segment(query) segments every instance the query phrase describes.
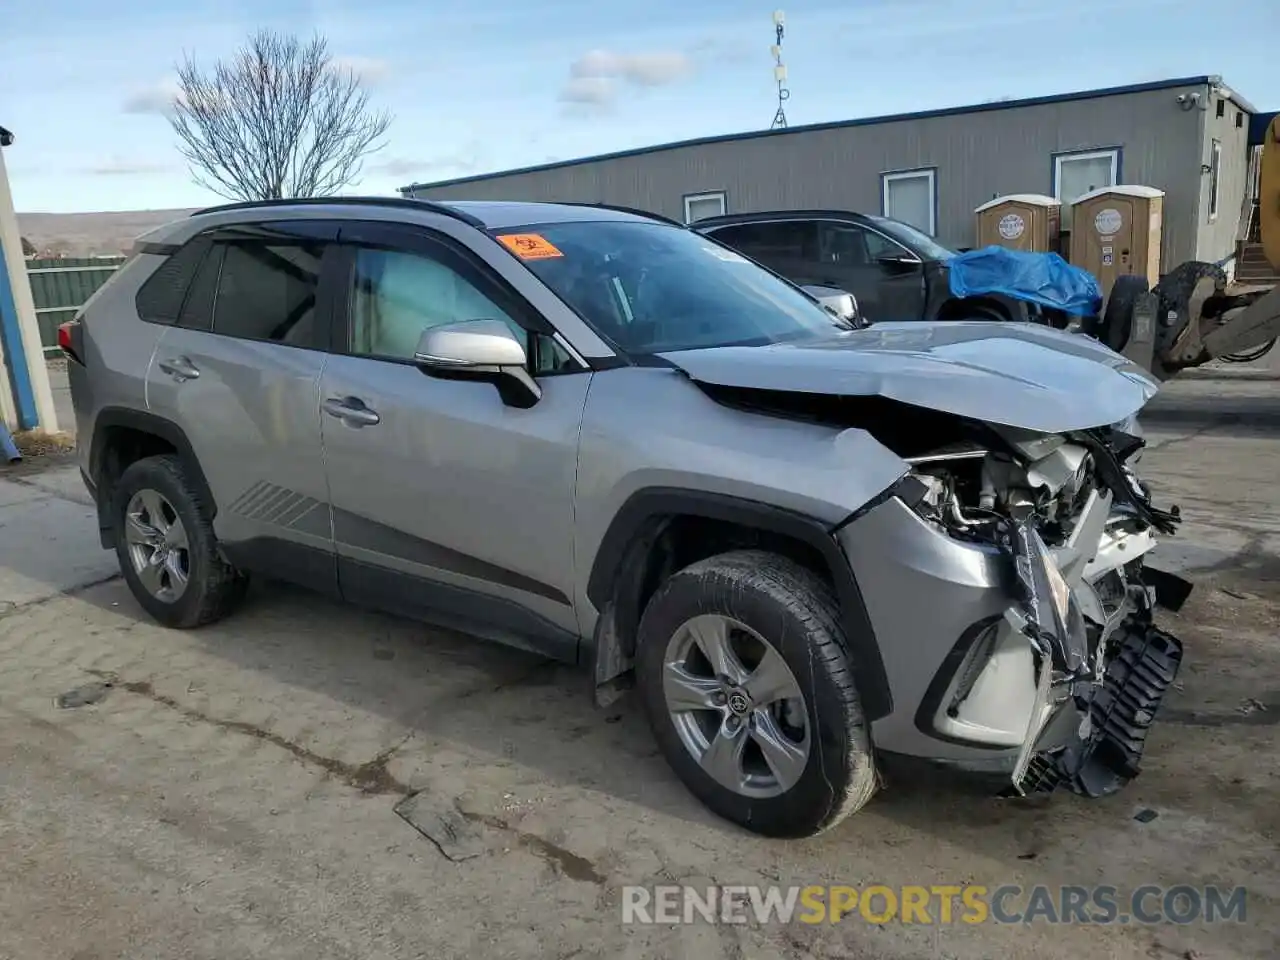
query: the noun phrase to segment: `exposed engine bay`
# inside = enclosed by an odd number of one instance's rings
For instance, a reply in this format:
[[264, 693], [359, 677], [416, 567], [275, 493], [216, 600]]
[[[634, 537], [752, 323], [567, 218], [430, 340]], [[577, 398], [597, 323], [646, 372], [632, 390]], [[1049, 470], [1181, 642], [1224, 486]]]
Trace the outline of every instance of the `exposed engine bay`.
[[[1009, 558], [1016, 602], [975, 641], [940, 708], [939, 727], [963, 731], [966, 725], [986, 726], [1006, 743], [1020, 733], [1021, 747], [1011, 780], [1017, 793], [1051, 790], [1061, 784], [1090, 797], [1113, 792], [1137, 774], [1146, 731], [1182, 660], [1181, 642], [1153, 624], [1153, 609], [1160, 599], [1179, 606], [1189, 590], [1159, 591], [1144, 578], [1144, 557], [1156, 544], [1155, 533], [1173, 534], [1179, 521], [1177, 509], [1159, 510], [1128, 462], [1142, 447], [1142, 440], [1115, 427], [1052, 436], [989, 426], [992, 443], [963, 442], [907, 459], [920, 486], [916, 512], [954, 538], [989, 545]], [[1007, 718], [989, 716], [1013, 705], [1005, 697], [982, 697], [986, 676], [1028, 656], [1036, 679], [1026, 730], [1007, 729]], [[1028, 649], [1001, 652], [1001, 648], [1024, 643]]]

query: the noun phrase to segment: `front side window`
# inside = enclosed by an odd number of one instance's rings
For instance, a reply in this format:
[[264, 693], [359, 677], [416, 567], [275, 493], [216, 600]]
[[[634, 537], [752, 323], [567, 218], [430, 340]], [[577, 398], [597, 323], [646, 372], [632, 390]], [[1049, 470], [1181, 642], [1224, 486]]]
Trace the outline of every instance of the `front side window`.
[[[825, 221], [820, 224], [821, 259], [823, 263], [844, 266], [865, 266], [874, 261], [875, 255], [870, 251], [874, 236], [856, 225], [831, 221]], [[874, 237], [882, 242], [882, 238]]]
[[892, 242], [882, 239], [883, 252], [876, 252], [874, 256], [900, 255], [911, 251], [930, 260], [947, 260], [957, 255], [956, 251], [945, 246], [920, 230], [906, 223], [888, 218], [874, 216], [869, 218], [877, 227], [890, 237], [902, 243], [907, 249], [894, 246]]
[[503, 321], [531, 354], [529, 367], [536, 375], [576, 370], [571, 357], [551, 336], [533, 335], [467, 277], [442, 260], [416, 253], [376, 248], [357, 248], [350, 301], [349, 350], [354, 355], [397, 360], [413, 360], [422, 334], [433, 327], [472, 320], [491, 319]]
[[694, 232], [662, 224], [634, 221], [580, 221], [509, 230], [510, 234], [538, 238], [538, 255], [524, 259], [525, 265], [599, 333], [626, 352], [642, 354], [725, 345], [756, 345], [831, 336], [845, 326], [810, 298], [740, 255]]
[[350, 348], [352, 353], [368, 356], [412, 360], [422, 334], [433, 327], [469, 320], [494, 319], [504, 321], [523, 342], [526, 333], [511, 317], [455, 270], [438, 260], [413, 253], [389, 250], [366, 248], [357, 250], [351, 305]]
[[225, 242], [213, 313], [213, 333], [251, 340], [276, 342], [304, 348], [319, 348], [325, 339], [317, 328], [317, 289], [325, 244], [321, 242], [282, 243], [255, 241]]

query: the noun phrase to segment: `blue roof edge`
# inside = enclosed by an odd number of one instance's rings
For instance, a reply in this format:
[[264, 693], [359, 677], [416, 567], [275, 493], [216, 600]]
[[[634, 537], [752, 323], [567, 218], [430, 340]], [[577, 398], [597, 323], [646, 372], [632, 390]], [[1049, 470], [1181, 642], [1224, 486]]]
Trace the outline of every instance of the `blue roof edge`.
[[[1029, 107], [1192, 86], [1222, 85], [1222, 78], [1217, 75], [1200, 75], [1013, 100], [1006, 100], [913, 112], [794, 126], [779, 130], [761, 130], [702, 137], [553, 162], [436, 181], [414, 183], [397, 189], [402, 195], [419, 190], [479, 182], [501, 177], [560, 169], [591, 163], [634, 157], [681, 148], [811, 132], [953, 116]], [[1248, 112], [1254, 113], [1254, 108], [1233, 91], [1230, 97]]]

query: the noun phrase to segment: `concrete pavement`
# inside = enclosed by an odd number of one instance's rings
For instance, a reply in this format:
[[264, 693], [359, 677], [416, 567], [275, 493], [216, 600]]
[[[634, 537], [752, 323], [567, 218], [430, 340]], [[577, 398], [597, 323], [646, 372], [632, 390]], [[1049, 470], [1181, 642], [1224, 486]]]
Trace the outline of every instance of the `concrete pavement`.
[[[762, 841], [714, 819], [680, 786], [659, 756], [633, 702], [604, 713], [590, 708], [582, 675], [521, 653], [338, 605], [287, 588], [260, 584], [245, 609], [221, 624], [193, 632], [168, 631], [147, 620], [118, 579], [112, 554], [99, 550], [87, 501], [72, 468], [0, 481], [0, 744], [0, 958], [461, 957], [869, 958], [1250, 960], [1270, 954], [1280, 922], [1280, 879], [1275, 870], [1280, 762], [1274, 742], [1280, 711], [1280, 496], [1274, 482], [1280, 427], [1280, 382], [1245, 380], [1176, 383], [1151, 411], [1143, 470], [1162, 500], [1179, 502], [1187, 519], [1182, 536], [1162, 551], [1199, 581], [1191, 603], [1167, 623], [1188, 646], [1183, 673], [1151, 735], [1144, 772], [1124, 793], [1095, 803], [1063, 795], [1036, 802], [1003, 803], [953, 785], [893, 783], [865, 810], [822, 839], [796, 843]], [[1100, 926], [870, 924], [854, 916], [839, 925], [621, 926], [620, 903], [624, 884], [1112, 884], [1125, 891], [1144, 883], [1248, 885], [1246, 923]], [[444, 849], [477, 854], [454, 863], [394, 812], [411, 790], [459, 833]], [[55, 698], [75, 691], [93, 704], [63, 708]]]

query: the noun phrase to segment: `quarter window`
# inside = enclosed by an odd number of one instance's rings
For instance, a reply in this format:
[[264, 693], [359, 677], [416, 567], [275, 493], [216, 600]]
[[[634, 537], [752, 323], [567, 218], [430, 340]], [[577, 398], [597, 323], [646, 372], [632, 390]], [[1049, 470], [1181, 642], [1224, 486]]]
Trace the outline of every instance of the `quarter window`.
[[136, 297], [136, 308], [140, 319], [153, 323], [170, 324], [177, 322], [188, 290], [210, 247], [208, 237], [197, 237], [184, 245], [166, 259], [141, 286]]
[[214, 307], [213, 331], [218, 334], [245, 339], [276, 342], [301, 347], [315, 348], [324, 341], [316, 327], [318, 283], [325, 244], [316, 242], [270, 243], [251, 241], [234, 241], [226, 244]]

